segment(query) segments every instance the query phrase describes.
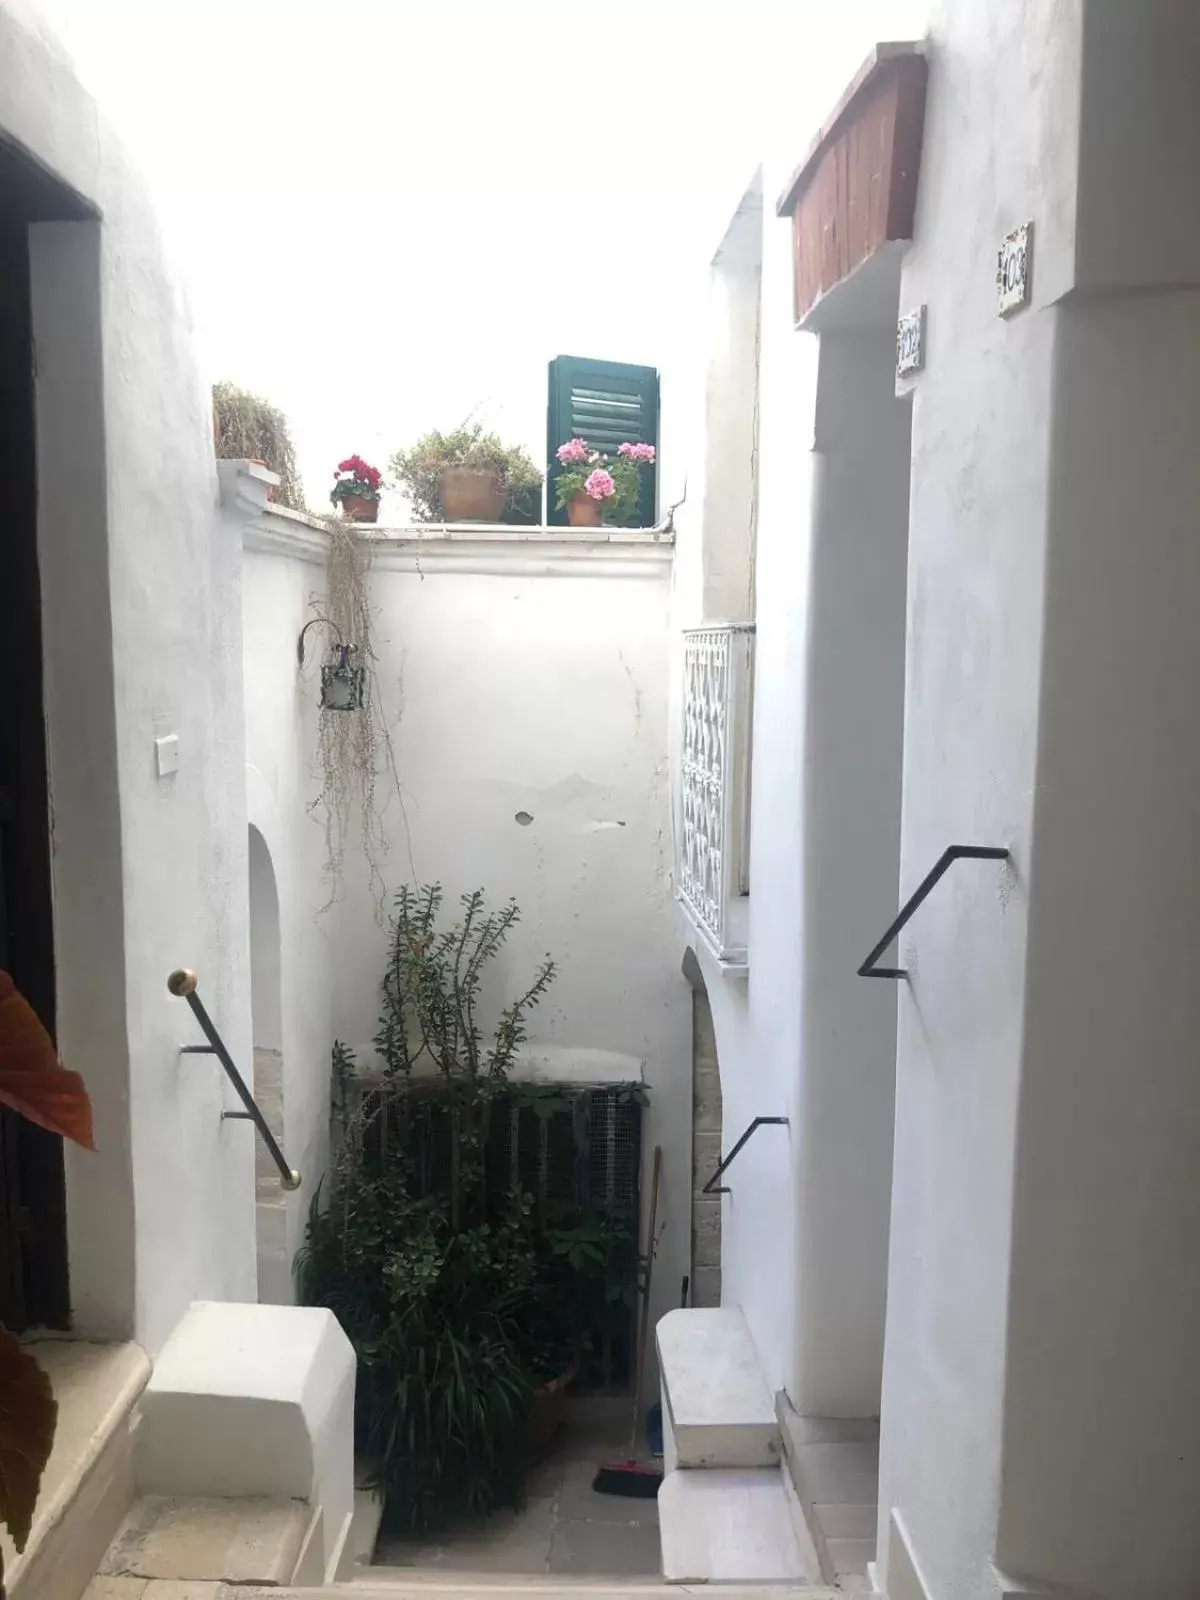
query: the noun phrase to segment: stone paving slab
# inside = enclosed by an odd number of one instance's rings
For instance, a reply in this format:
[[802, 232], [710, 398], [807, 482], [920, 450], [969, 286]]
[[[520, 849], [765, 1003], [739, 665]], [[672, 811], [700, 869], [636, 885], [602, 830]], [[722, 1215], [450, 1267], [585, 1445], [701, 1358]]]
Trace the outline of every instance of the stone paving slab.
[[[483, 1521], [466, 1524], [433, 1540], [404, 1540], [383, 1534], [376, 1547], [376, 1567], [413, 1571], [534, 1576], [559, 1573], [573, 1578], [634, 1577], [658, 1578], [660, 1569], [657, 1501], [596, 1494], [591, 1485], [600, 1464], [623, 1460], [629, 1445], [626, 1430], [602, 1423], [572, 1428], [553, 1455], [532, 1469], [527, 1482], [527, 1504], [520, 1513], [499, 1513]], [[369, 1581], [370, 1568], [360, 1568], [356, 1582]]]
[[[181, 1582], [286, 1583], [291, 1579], [311, 1512], [302, 1502], [270, 1499], [188, 1499], [147, 1495], [135, 1503], [101, 1564], [100, 1576]], [[103, 1596], [101, 1600], [194, 1600], [190, 1595], [138, 1594]]]

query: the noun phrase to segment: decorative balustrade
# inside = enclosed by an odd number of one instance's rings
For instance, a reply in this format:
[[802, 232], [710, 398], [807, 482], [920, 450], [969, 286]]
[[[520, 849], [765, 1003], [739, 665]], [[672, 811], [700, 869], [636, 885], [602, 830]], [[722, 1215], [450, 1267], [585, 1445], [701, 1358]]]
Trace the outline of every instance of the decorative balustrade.
[[709, 952], [726, 968], [745, 969], [747, 962], [748, 839], [754, 639], [754, 624], [727, 624], [685, 631], [683, 638], [683, 720], [679, 783], [679, 820], [677, 838], [677, 894]]

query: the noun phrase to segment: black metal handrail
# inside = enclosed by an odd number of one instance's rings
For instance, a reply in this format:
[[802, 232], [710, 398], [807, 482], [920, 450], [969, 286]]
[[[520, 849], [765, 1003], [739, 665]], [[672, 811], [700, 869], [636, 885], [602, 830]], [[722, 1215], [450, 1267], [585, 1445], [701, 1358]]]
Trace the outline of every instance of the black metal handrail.
[[207, 1046], [181, 1046], [181, 1053], [210, 1053], [215, 1054], [245, 1108], [244, 1112], [222, 1112], [223, 1119], [244, 1119], [253, 1122], [280, 1174], [281, 1186], [286, 1190], [297, 1190], [301, 1183], [301, 1174], [289, 1166], [277, 1141], [196, 992], [197, 975], [188, 969], [179, 969], [168, 975], [167, 986], [172, 995], [186, 1000], [208, 1042]]
[[865, 977], [903, 979], [908, 977], [907, 969], [898, 967], [881, 967], [876, 965], [877, 960], [905, 926], [948, 869], [959, 859], [1010, 860], [1010, 852], [1007, 848], [966, 845], [951, 845], [944, 852], [870, 952], [858, 970], [858, 976]]
[[761, 1116], [755, 1118], [743, 1133], [703, 1187], [702, 1193], [706, 1195], [714, 1193], [718, 1194], [731, 1192], [728, 1186], [713, 1187], [728, 1168], [759, 1127], [766, 1125], [788, 1125], [788, 1118], [779, 1116]]

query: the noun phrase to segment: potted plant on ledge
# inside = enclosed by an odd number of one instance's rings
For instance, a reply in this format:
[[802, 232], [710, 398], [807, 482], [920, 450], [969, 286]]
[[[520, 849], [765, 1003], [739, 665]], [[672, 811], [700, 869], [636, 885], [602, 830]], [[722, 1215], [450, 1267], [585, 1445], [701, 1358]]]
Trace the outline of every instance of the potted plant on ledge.
[[334, 475], [335, 481], [330, 497], [332, 504], [340, 507], [345, 517], [358, 522], [373, 523], [377, 521], [382, 481], [382, 474], [358, 455], [352, 455], [339, 463]]
[[485, 433], [481, 424], [464, 424], [447, 435], [432, 430], [408, 449], [396, 452], [390, 463], [395, 482], [408, 493], [417, 522], [496, 523], [504, 519], [541, 490], [542, 476], [527, 451], [519, 446], [506, 446], [495, 433]]
[[624, 442], [619, 445], [616, 458], [612, 459], [595, 450], [583, 438], [574, 438], [559, 447], [556, 453], [559, 463], [565, 470], [557, 477], [556, 504], [559, 510], [565, 509], [572, 527], [630, 526], [638, 513], [642, 469], [654, 463], [656, 452], [652, 444]]

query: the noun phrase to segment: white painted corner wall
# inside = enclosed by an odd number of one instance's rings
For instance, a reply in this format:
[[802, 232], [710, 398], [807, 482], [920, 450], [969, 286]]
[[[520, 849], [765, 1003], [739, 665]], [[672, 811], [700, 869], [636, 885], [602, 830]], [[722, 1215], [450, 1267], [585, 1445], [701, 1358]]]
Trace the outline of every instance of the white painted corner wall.
[[[703, 499], [682, 509], [678, 519], [674, 623], [676, 630], [702, 623], [717, 593], [755, 594], [754, 618], [756, 629], [749, 894], [751, 969], [748, 981], [725, 976], [709, 958], [681, 912], [677, 914], [680, 944], [691, 943], [700, 960], [712, 1013], [721, 1078], [725, 1150], [757, 1115], [787, 1115], [792, 1128], [763, 1127], [731, 1173], [722, 1213], [722, 1301], [743, 1311], [772, 1391], [793, 1384], [797, 1297], [797, 1172], [792, 1130], [797, 1126], [800, 1034], [799, 832], [803, 792], [803, 724], [799, 696], [807, 650], [809, 453], [815, 397], [815, 341], [795, 337], [790, 318], [790, 230], [753, 202], [753, 185], [727, 237], [737, 236], [733, 267], [715, 266], [711, 311], [708, 423], [716, 428], [731, 413], [741, 418], [741, 453], [715, 458], [693, 446], [693, 459], [706, 461]], [[753, 586], [745, 570], [752, 502], [738, 489], [751, 465], [754, 363], [746, 358], [755, 249], [747, 234], [760, 232], [761, 270], [755, 569]], [[773, 174], [764, 171], [760, 191], [769, 195]], [[682, 667], [675, 659], [676, 697]]]
[[[897, 1507], [931, 1594], [995, 1595], [992, 1561], [1001, 1480], [1014, 1169], [1027, 966], [1026, 899], [1036, 779], [1056, 298], [1072, 272], [1075, 150], [1071, 132], [1079, 63], [1078, 14], [1039, 0], [1017, 8], [945, 6], [934, 28], [915, 238], [904, 262], [900, 306], [928, 305], [926, 369], [912, 385], [913, 409], [901, 886], [908, 893], [951, 842], [1012, 848], [1016, 871], [970, 861], [954, 868], [900, 942], [900, 962], [915, 974], [900, 994], [896, 1091], [897, 1103], [880, 1474], [880, 1576], [889, 1583], [890, 1514]], [[983, 266], [1005, 231], [1035, 217], [1034, 305], [1007, 321], [998, 316], [994, 274]], [[994, 138], [993, 109], [1002, 103], [1010, 137]]]
[[[252, 1157], [240, 1129], [219, 1119], [226, 1093], [214, 1062], [177, 1053], [196, 1034], [188, 1012], [165, 989], [169, 969], [189, 964], [201, 973], [201, 992], [237, 1056], [247, 1058], [250, 998], [246, 982], [245, 819], [241, 722], [240, 541], [222, 535], [206, 385], [195, 365], [186, 305], [161, 255], [152, 209], [115, 140], [36, 13], [7, 3], [0, 11], [0, 132], [93, 209], [100, 221], [42, 223], [32, 228], [33, 310], [38, 351], [39, 543], [45, 612], [56, 620], [44, 644], [50, 779], [54, 811], [54, 881], [60, 1048], [88, 1084], [95, 1110], [99, 1152], [67, 1152], [68, 1241], [75, 1320], [81, 1332], [138, 1339], [154, 1351], [198, 1293], [230, 1300], [253, 1295]], [[169, 733], [179, 736], [179, 771], [159, 777], [154, 740]]]
[[323, 535], [308, 525], [267, 509], [246, 528], [243, 585], [247, 816], [269, 853], [279, 905], [279, 983], [281, 1027], [283, 1148], [288, 1161], [303, 1176], [300, 1189], [284, 1197], [288, 1264], [302, 1244], [308, 1209], [328, 1159], [332, 992], [338, 976], [338, 920], [332, 901], [336, 887], [327, 876], [324, 821], [316, 807], [320, 786], [317, 768], [318, 678], [313, 676], [327, 642], [323, 630], [314, 629], [307, 638], [307, 668], [298, 666], [297, 643], [302, 627], [322, 610], [326, 589]]

